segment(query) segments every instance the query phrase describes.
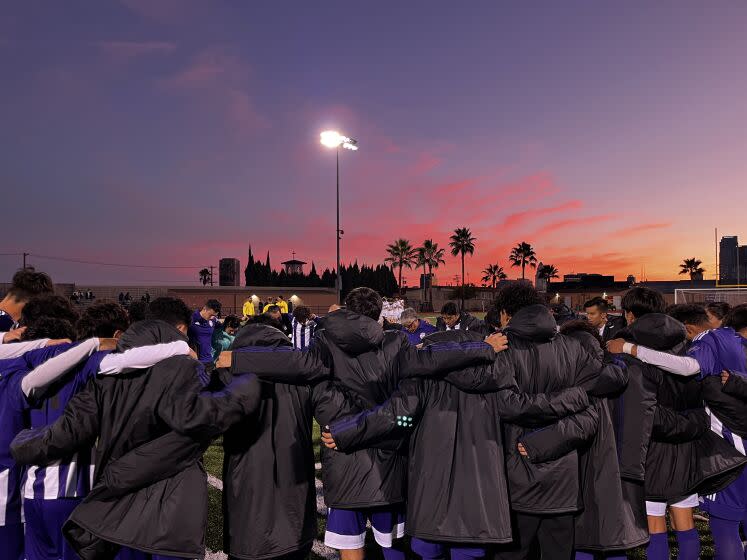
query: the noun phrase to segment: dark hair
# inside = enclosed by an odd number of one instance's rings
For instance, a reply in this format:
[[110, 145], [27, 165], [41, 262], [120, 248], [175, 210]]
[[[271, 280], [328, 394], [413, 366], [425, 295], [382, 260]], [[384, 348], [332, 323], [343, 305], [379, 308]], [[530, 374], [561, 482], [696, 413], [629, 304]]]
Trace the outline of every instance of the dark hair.
[[222, 304], [218, 300], [214, 299], [209, 299], [205, 304], [205, 308], [213, 310], [216, 314], [220, 314], [222, 308]]
[[112, 338], [117, 331], [124, 332], [129, 325], [129, 319], [126, 309], [117, 303], [111, 302], [96, 303], [85, 309], [80, 318], [75, 325], [78, 339], [81, 340], [87, 338], [93, 337]]
[[694, 304], [679, 304], [667, 310], [667, 314], [682, 323], [697, 326], [707, 326], [709, 322], [705, 309], [702, 305]]
[[706, 304], [705, 309], [718, 319], [722, 320], [726, 317], [729, 312], [731, 308], [730, 304], [726, 302], [710, 302]]
[[293, 309], [293, 316], [298, 322], [302, 324], [309, 320], [311, 316], [311, 309], [306, 306], [299, 306]]
[[602, 344], [602, 337], [600, 336], [597, 328], [587, 321], [582, 319], [575, 320], [569, 321], [560, 326], [560, 333], [562, 334], [569, 335], [575, 332], [580, 332], [578, 331], [586, 332], [594, 337], [594, 338], [599, 344], [601, 348]]
[[723, 326], [730, 327], [736, 331], [740, 331], [747, 328], [747, 304], [743, 304], [732, 307], [724, 320]]
[[31, 327], [42, 318], [56, 318], [66, 320], [72, 325], [78, 320], [79, 316], [68, 299], [62, 296], [50, 294], [32, 297], [24, 307], [22, 313], [21, 322], [23, 326]]
[[269, 305], [264, 313], [268, 314], [277, 313], [281, 313], [282, 315], [282, 312], [279, 306], [272, 304], [274, 305]]
[[345, 303], [348, 309], [354, 312], [378, 321], [382, 311], [383, 305], [383, 301], [381, 297], [375, 290], [365, 287], [360, 287], [352, 290], [345, 299]]
[[68, 320], [57, 317], [41, 317], [26, 329], [22, 338], [24, 340], [36, 340], [44, 338], [57, 339], [75, 339], [76, 332], [72, 322]]
[[503, 311], [510, 316], [514, 315], [523, 308], [536, 304], [546, 305], [546, 303], [540, 294], [529, 282], [513, 282], [502, 287], [499, 290], [493, 304], [497, 312]]
[[457, 303], [451, 302], [446, 302], [442, 307], [440, 313], [441, 315], [450, 316], [456, 316], [460, 314], [459, 309], [456, 304]]
[[228, 315], [224, 320], [222, 325], [224, 330], [227, 328], [239, 328], [241, 324], [239, 318], [234, 315]]
[[639, 318], [647, 314], [654, 313], [664, 313], [666, 305], [663, 295], [659, 291], [644, 287], [634, 287], [626, 292], [622, 299], [622, 310], [632, 313], [635, 318]]
[[190, 324], [192, 312], [181, 299], [172, 297], [160, 297], [153, 300], [150, 304], [146, 313], [146, 318], [153, 320], [162, 320], [174, 326]]
[[128, 308], [128, 312], [130, 320], [132, 323], [144, 320], [148, 314], [149, 303], [145, 301], [139, 300], [131, 303]]
[[277, 319], [268, 313], [266, 312], [249, 319], [251, 324], [258, 324], [271, 326], [276, 328], [282, 331], [282, 323]]
[[11, 286], [6, 295], [12, 296], [16, 301], [25, 302], [36, 296], [54, 293], [54, 286], [51, 279], [46, 273], [40, 272], [36, 272], [32, 269], [20, 269], [14, 274]]
[[588, 308], [596, 306], [600, 312], [609, 312], [609, 306], [608, 302], [603, 298], [598, 296], [589, 300], [584, 303], [584, 309], [588, 309]]

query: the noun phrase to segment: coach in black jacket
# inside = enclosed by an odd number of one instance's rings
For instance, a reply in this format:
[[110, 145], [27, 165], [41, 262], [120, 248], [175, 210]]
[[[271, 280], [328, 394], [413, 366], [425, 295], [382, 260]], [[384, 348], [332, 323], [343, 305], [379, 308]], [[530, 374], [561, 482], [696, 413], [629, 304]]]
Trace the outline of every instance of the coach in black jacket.
[[[519, 392], [508, 360], [503, 360], [499, 354], [496, 363], [452, 372], [444, 379], [416, 378], [404, 380], [389, 400], [375, 409], [337, 421], [330, 426], [331, 437], [339, 450], [347, 453], [377, 444], [381, 439], [395, 436], [406, 437], [411, 430], [408, 476], [407, 533], [413, 536], [412, 548], [425, 558], [433, 557], [432, 550], [440, 549], [441, 542], [461, 549], [511, 541], [511, 524], [500, 421], [509, 421], [529, 427], [538, 427], [586, 408], [588, 401], [584, 389], [570, 388], [551, 395], [527, 395]], [[423, 340], [426, 346], [446, 341], [464, 342], [481, 340], [481, 336], [467, 331], [449, 331], [430, 335]], [[495, 390], [484, 394], [459, 390], [459, 385], [467, 389]]]
[[[113, 470], [123, 478], [103, 475], [109, 465], [115, 465], [119, 459], [160, 438], [192, 439], [203, 442], [203, 451], [212, 438], [255, 409], [259, 398], [259, 381], [252, 375], [237, 377], [220, 393], [205, 392], [209, 379], [202, 365], [186, 356], [168, 358], [147, 370], [139, 370], [123, 375], [92, 380], [84, 390], [73, 398], [58, 421], [42, 430], [21, 432], [14, 442], [12, 450], [18, 463], [46, 465], [69, 455], [79, 448], [96, 445], [94, 489], [74, 511], [64, 528], [65, 536], [84, 560], [111, 559], [122, 546], [153, 554], [192, 558], [203, 555], [207, 512], [207, 493], [206, 476], [197, 452], [189, 461], [174, 465], [167, 477], [158, 477], [149, 485], [144, 484], [142, 474], [152, 469], [163, 474], [169, 465], [153, 464], [154, 455], [143, 454], [133, 463], [140, 473], [127, 469]], [[151, 303], [151, 312], [164, 320], [137, 322], [119, 340], [119, 350], [184, 339], [191, 313], [182, 301], [171, 298], [160, 298]]]

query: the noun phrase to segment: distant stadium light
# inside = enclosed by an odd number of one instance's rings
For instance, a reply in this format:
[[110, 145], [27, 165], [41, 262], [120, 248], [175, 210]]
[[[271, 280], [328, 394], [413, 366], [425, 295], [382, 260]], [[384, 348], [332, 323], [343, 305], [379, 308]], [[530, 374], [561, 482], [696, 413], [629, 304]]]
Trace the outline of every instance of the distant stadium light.
[[340, 197], [339, 193], [340, 187], [339, 159], [340, 147], [353, 151], [358, 151], [357, 140], [345, 136], [336, 131], [328, 130], [320, 133], [320, 141], [322, 145], [336, 150], [336, 210], [337, 217], [336, 234], [337, 255], [335, 272], [336, 276], [336, 281], [337, 301], [341, 304], [341, 287], [342, 289], [340, 270], [341, 270], [340, 257], [340, 240], [343, 232], [340, 228]]
[[342, 135], [336, 131], [325, 131], [320, 134], [320, 141], [322, 145], [331, 148], [337, 148], [341, 146], [346, 149], [354, 150], [358, 150], [357, 141]]

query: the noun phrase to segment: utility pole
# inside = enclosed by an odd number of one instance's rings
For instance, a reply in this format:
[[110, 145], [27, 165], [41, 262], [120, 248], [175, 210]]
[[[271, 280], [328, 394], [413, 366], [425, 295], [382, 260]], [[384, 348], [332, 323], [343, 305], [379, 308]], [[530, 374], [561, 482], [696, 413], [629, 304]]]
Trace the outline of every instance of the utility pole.
[[214, 265], [210, 265], [210, 283], [211, 287], [214, 286], [214, 270], [215, 266]]
[[31, 253], [23, 252], [23, 269], [26, 269], [27, 267], [26, 259], [30, 254]]

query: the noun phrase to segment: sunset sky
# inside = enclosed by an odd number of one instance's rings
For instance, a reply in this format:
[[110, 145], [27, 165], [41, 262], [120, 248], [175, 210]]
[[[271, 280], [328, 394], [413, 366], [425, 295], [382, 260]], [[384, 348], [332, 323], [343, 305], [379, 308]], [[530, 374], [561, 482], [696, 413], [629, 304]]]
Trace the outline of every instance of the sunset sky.
[[[343, 261], [382, 263], [386, 244], [402, 236], [417, 245], [429, 236], [444, 246], [454, 227], [469, 226], [477, 238], [477, 253], [468, 259], [469, 280], [479, 284], [480, 270], [495, 261], [507, 269], [510, 246], [530, 241], [542, 262], [556, 264], [561, 273], [594, 272], [661, 279], [674, 278], [683, 257], [702, 258], [709, 279], [715, 274], [714, 230], [747, 239], [747, 3], [734, 1], [543, 2], [407, 0], [284, 2], [148, 0], [43, 2], [18, 0], [0, 6], [0, 185], [3, 192], [0, 254], [21, 252], [108, 263], [192, 267], [168, 269], [106, 267], [30, 258], [31, 263], [60, 282], [119, 283], [196, 282], [198, 269], [235, 256], [245, 265], [248, 245], [262, 258], [269, 249], [275, 265], [295, 254], [322, 269], [334, 262], [334, 153], [319, 145], [319, 132], [331, 127], [359, 140], [360, 151], [341, 153]], [[0, 256], [0, 282], [22, 264], [18, 256]], [[443, 284], [459, 270], [457, 258], [436, 273]]]

